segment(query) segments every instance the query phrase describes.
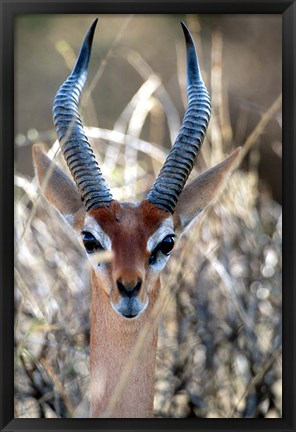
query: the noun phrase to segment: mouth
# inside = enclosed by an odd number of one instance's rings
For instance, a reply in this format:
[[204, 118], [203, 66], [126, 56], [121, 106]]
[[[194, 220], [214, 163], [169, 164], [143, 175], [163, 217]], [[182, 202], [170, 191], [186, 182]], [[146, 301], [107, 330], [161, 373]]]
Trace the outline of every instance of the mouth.
[[138, 316], [138, 314], [134, 315], [129, 314], [129, 315], [122, 314], [123, 317], [129, 319], [130, 319], [134, 318]]

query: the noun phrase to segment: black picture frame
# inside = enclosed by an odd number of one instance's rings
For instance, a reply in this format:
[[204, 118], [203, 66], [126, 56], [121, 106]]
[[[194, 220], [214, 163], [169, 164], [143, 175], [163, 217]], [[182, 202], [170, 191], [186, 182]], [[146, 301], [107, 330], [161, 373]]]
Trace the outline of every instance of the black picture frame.
[[[149, 430], [200, 430], [220, 431], [224, 430], [247, 431], [295, 431], [296, 427], [294, 404], [295, 398], [295, 304], [295, 205], [295, 179], [296, 153], [294, 149], [296, 141], [295, 131], [296, 89], [295, 85], [296, 19], [296, 1], [261, 0], [237, 1], [188, 0], [111, 1], [105, 0], [89, 1], [52, 1], [26, 1], [0, 0], [1, 25], [1, 143], [0, 150], [1, 176], [0, 227], [1, 231], [0, 270], [1, 283], [0, 314], [1, 323], [0, 328], [0, 431], [22, 431], [111, 430], [115, 431], [130, 430], [144, 431]], [[13, 345], [14, 283], [13, 273], [14, 255], [13, 241], [14, 201], [13, 173], [14, 149], [12, 144], [14, 140], [14, 94], [13, 81], [14, 59], [14, 17], [19, 14], [53, 13], [65, 14], [138, 13], [247, 13], [282, 14], [283, 34], [283, 208], [283, 235], [284, 239], [283, 256], [284, 271], [283, 276], [283, 419], [275, 419], [120, 419], [14, 419], [13, 401], [14, 387], [14, 375], [13, 371], [14, 355]]]

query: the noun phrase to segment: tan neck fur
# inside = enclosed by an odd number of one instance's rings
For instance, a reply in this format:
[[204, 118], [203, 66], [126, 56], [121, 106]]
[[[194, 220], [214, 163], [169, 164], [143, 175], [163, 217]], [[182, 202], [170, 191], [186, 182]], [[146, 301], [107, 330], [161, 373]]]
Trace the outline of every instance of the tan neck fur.
[[93, 270], [92, 275], [92, 306], [90, 352], [90, 417], [97, 417], [106, 416], [106, 412], [112, 417], [122, 418], [127, 417], [153, 417], [153, 409], [155, 365], [157, 342], [157, 326], [151, 323], [151, 331], [145, 342], [139, 357], [133, 364], [132, 371], [126, 381], [124, 388], [115, 405], [113, 412], [109, 412], [109, 405], [127, 363], [134, 349], [141, 330], [150, 318], [151, 312], [160, 288], [159, 279], [150, 297], [149, 305], [142, 315], [135, 320], [127, 320], [114, 312], [107, 295], [100, 285]]

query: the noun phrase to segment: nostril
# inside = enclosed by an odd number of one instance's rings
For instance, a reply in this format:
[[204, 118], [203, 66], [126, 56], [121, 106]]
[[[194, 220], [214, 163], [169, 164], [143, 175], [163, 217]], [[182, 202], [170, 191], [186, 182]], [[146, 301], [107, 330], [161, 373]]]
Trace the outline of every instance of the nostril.
[[139, 279], [133, 290], [134, 292], [138, 293], [140, 290], [142, 283], [143, 282]]
[[117, 282], [117, 286], [119, 291], [122, 296], [131, 297], [137, 295], [141, 288], [142, 283], [142, 279], [138, 279], [137, 283], [123, 283], [121, 279], [118, 279]]
[[123, 295], [125, 293], [126, 293], [125, 287], [121, 281], [119, 280], [117, 280], [117, 285], [119, 292]]

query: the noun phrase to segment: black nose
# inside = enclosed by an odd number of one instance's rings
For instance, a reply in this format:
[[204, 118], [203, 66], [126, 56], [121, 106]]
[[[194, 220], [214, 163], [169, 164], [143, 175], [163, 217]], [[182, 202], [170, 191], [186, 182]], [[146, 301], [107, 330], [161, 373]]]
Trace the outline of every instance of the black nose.
[[117, 286], [120, 293], [123, 297], [132, 297], [136, 296], [139, 292], [142, 284], [142, 280], [140, 279], [138, 279], [136, 283], [132, 282], [134, 283], [124, 282], [120, 277], [117, 281]]

